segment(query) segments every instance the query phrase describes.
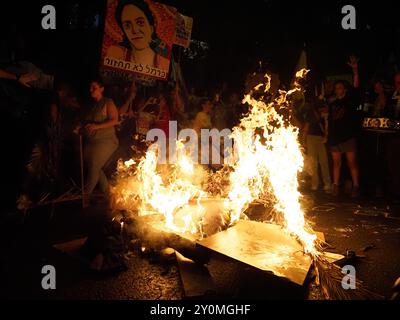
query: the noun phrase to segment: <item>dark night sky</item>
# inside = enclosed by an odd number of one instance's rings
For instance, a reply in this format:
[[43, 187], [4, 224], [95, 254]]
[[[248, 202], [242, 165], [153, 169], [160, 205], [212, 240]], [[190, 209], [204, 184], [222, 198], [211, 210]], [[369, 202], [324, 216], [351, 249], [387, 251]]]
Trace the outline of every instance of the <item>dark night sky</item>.
[[[381, 68], [386, 64], [390, 52], [395, 52], [399, 61], [400, 53], [400, 20], [397, 13], [396, 1], [295, 1], [261, 0], [255, 1], [163, 0], [162, 3], [173, 5], [181, 12], [194, 18], [193, 38], [207, 42], [211, 48], [207, 57], [200, 61], [190, 61], [184, 59], [183, 67], [186, 78], [190, 81], [204, 86], [227, 79], [237, 84], [241, 83], [245, 73], [254, 70], [258, 60], [263, 60], [271, 70], [280, 73], [283, 79], [289, 79], [295, 66], [300, 50], [305, 42], [312, 74], [315, 79], [327, 74], [347, 71], [345, 63], [348, 55], [353, 52], [361, 56], [360, 65], [365, 76], [370, 76], [377, 69]], [[95, 72], [98, 64], [102, 33], [102, 22], [98, 28], [88, 29], [85, 25], [85, 19], [98, 13], [102, 19], [105, 8], [105, 0], [82, 1], [76, 0], [32, 0], [30, 1], [15, 1], [5, 7], [2, 2], [1, 37], [1, 58], [6, 57], [9, 48], [21, 47], [21, 37], [30, 59], [44, 69], [70, 79], [84, 79], [85, 75]], [[53, 4], [57, 10], [57, 31], [45, 31], [40, 28], [41, 16], [41, 7], [45, 4]], [[357, 30], [345, 31], [341, 29], [341, 9], [344, 4], [353, 4], [357, 10]], [[70, 20], [76, 18], [75, 27], [71, 27]]]

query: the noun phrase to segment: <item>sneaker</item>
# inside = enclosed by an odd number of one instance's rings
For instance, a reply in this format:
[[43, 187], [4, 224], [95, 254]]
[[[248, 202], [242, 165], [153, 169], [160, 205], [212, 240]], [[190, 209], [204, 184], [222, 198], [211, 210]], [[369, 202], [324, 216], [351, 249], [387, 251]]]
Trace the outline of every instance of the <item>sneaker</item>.
[[332, 192], [332, 196], [337, 197], [339, 194], [339, 186], [337, 184], [333, 184]]
[[353, 186], [351, 194], [351, 198], [356, 198], [360, 196], [360, 191], [359, 186]]

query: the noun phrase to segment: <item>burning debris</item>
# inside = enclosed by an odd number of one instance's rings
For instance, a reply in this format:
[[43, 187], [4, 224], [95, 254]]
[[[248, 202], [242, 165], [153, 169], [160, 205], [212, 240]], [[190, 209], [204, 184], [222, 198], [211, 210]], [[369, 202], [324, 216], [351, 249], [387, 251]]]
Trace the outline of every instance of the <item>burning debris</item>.
[[[269, 93], [270, 85], [270, 77], [266, 74], [266, 83], [258, 85], [242, 102], [250, 104], [250, 111], [233, 130], [232, 137], [235, 145], [231, 152], [228, 165], [216, 173], [207, 172], [201, 165], [196, 165], [186, 150], [183, 142], [178, 141], [176, 151], [176, 164], [168, 165], [158, 165], [157, 144], [152, 145], [133, 171], [133, 161], [124, 164], [120, 163], [117, 179], [118, 183], [113, 189], [116, 206], [142, 216], [157, 212], [165, 218], [165, 227], [173, 232], [182, 234], [189, 233], [200, 239], [204, 236], [205, 212], [203, 199], [219, 199], [223, 204], [215, 213], [221, 223], [218, 227], [222, 229], [232, 226], [242, 218], [246, 218], [244, 213], [252, 202], [262, 199], [267, 199], [275, 204], [274, 208], [277, 223], [282, 223], [288, 232], [300, 240], [306, 253], [315, 253], [315, 236], [306, 224], [300, 202], [301, 195], [298, 191], [298, 174], [302, 167], [303, 158], [298, 141], [298, 129], [290, 123], [290, 106], [288, 99], [291, 94], [300, 90], [299, 84], [295, 82], [295, 88], [287, 92], [281, 91], [278, 97], [274, 99]], [[307, 74], [308, 70], [301, 70], [296, 75], [299, 79]]]
[[[330, 273], [336, 274], [336, 269], [330, 265], [339, 258], [328, 259], [322, 252], [322, 248], [316, 234], [306, 221], [302, 203], [304, 202], [299, 191], [298, 175], [303, 166], [303, 156], [298, 140], [298, 128], [291, 123], [291, 95], [301, 90], [298, 80], [305, 76], [309, 70], [300, 70], [296, 75], [297, 79], [292, 90], [279, 92], [278, 98], [269, 93], [271, 78], [266, 74], [266, 83], [257, 85], [242, 101], [250, 106], [248, 113], [233, 130], [231, 137], [234, 143], [226, 165], [215, 173], [194, 162], [183, 141], [176, 141], [176, 163], [168, 165], [158, 164], [158, 148], [156, 143], [149, 147], [144, 157], [119, 164], [116, 184], [112, 190], [116, 208], [123, 209], [128, 215], [130, 231], [143, 242], [143, 248], [173, 248], [182, 255], [202, 265], [218, 254], [266, 273], [286, 283], [303, 286], [312, 264], [316, 269], [316, 281], [322, 285], [338, 286]], [[249, 221], [246, 211], [257, 202], [273, 208], [269, 215], [271, 224]]]

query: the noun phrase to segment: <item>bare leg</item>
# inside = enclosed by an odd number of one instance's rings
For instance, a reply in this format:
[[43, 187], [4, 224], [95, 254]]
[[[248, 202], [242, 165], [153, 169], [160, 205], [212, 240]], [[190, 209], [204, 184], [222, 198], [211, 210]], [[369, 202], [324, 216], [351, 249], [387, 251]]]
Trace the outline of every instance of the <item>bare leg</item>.
[[357, 161], [356, 152], [352, 151], [354, 152], [346, 152], [346, 155], [347, 163], [349, 167], [354, 187], [358, 187], [359, 185], [359, 170]]
[[342, 154], [339, 152], [332, 152], [333, 166], [333, 182], [335, 185], [339, 185], [341, 169]]
[[88, 166], [86, 182], [85, 187], [85, 193], [90, 196], [90, 195], [96, 186], [99, 182], [103, 192], [106, 192], [108, 189], [108, 182], [106, 177], [102, 169], [106, 163], [118, 146], [118, 142], [111, 139], [106, 139], [93, 142], [87, 145], [85, 152], [87, 166]]

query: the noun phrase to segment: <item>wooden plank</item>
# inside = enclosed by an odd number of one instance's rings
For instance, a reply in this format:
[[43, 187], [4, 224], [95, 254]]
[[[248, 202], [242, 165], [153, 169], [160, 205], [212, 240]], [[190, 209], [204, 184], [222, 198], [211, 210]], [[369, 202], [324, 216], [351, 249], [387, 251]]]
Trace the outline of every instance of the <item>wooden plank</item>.
[[186, 257], [198, 263], [203, 264], [207, 262], [209, 253], [203, 247], [199, 247], [196, 243], [196, 239], [190, 234], [177, 234], [165, 228], [163, 218], [159, 215], [148, 216], [132, 217], [130, 222], [127, 226], [129, 236], [140, 239], [143, 244], [151, 248], [161, 250], [168, 247], [176, 250]]
[[344, 255], [328, 252], [323, 252], [323, 257], [330, 263], [334, 263], [341, 260], [345, 258], [345, 256]]

